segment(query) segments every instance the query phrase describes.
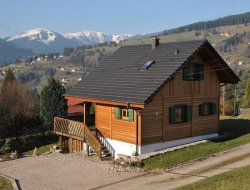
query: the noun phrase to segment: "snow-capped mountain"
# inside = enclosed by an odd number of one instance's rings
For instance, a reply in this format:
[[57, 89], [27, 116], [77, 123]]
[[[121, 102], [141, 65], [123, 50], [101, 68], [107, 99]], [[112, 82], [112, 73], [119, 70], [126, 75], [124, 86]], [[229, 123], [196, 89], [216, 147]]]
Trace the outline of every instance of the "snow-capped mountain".
[[114, 42], [118, 43], [123, 40], [131, 38], [134, 35], [128, 34], [114, 35], [110, 34], [106, 34], [101, 32], [89, 31], [84, 31], [80, 32], [75, 32], [66, 34], [63, 36], [69, 39], [73, 40], [76, 42], [80, 42], [81, 44], [85, 44], [87, 45], [100, 43], [107, 42], [116, 41]]
[[7, 38], [6, 37], [6, 41], [12, 41], [20, 39], [25, 39], [25, 38], [29, 40], [34, 40], [42, 42], [46, 44], [50, 44], [48, 43], [53, 42], [58, 35], [58, 34], [50, 30], [41, 28], [35, 28], [37, 29], [32, 29], [19, 33], [16, 34]]
[[65, 47], [73, 47], [77, 46], [77, 44], [70, 40], [66, 38], [60, 34], [47, 29], [41, 28], [37, 28], [35, 29], [31, 29], [14, 35], [9, 37], [5, 38], [6, 41], [11, 42], [17, 46], [17, 47], [24, 48], [32, 49], [34, 53], [47, 53], [58, 52], [62, 52]]
[[6, 42], [10, 42], [19, 48], [23, 48], [32, 50], [36, 54], [43, 53], [47, 53], [62, 52], [64, 48], [69, 47], [76, 47], [82, 45], [90, 45], [99, 43], [108, 42], [114, 41], [118, 43], [123, 40], [129, 39], [135, 35], [125, 34], [118, 35], [106, 34], [101, 32], [89, 31], [78, 32], [70, 33], [62, 35], [51, 30], [43, 28], [34, 28], [36, 29], [31, 29], [5, 38]]

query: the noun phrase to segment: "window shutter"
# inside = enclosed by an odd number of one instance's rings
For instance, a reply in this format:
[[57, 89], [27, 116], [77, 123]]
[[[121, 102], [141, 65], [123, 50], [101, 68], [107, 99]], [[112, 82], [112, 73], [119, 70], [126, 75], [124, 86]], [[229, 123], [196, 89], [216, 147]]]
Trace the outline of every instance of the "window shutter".
[[195, 69], [196, 67], [196, 72], [195, 70], [196, 73], [196, 77], [195, 75], [196, 80], [204, 80], [204, 64], [196, 64]]
[[192, 106], [190, 105], [186, 105], [186, 121], [189, 122], [192, 120]]
[[183, 67], [183, 71], [182, 69], [183, 75], [183, 80], [189, 80], [190, 76], [190, 66], [192, 65], [188, 64], [185, 64]]
[[115, 107], [115, 118], [117, 119], [121, 119], [121, 108], [119, 107]]
[[132, 109], [128, 109], [128, 113], [129, 121], [133, 121], [134, 119], [134, 110]]
[[176, 121], [176, 108], [173, 106], [174, 107], [170, 107], [169, 110], [169, 123], [175, 123]]
[[211, 109], [209, 110], [211, 110], [211, 114], [217, 114], [217, 105], [218, 104], [214, 103], [209, 104], [211, 105]]
[[200, 104], [199, 107], [199, 115], [202, 115], [200, 116], [204, 115], [204, 104]]

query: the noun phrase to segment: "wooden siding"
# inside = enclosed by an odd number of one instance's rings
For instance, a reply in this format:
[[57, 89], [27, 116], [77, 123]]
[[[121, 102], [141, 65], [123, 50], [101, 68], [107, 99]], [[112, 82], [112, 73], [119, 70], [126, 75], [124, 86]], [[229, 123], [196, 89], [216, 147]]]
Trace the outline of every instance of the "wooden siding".
[[[206, 102], [211, 102], [219, 104], [220, 81], [216, 72], [211, 67], [207, 60], [200, 56], [196, 56], [192, 61], [193, 64], [198, 63], [204, 63], [204, 80], [198, 81], [184, 81], [182, 77], [182, 69], [178, 70], [174, 76], [162, 87], [148, 104], [146, 104], [144, 109], [142, 109], [142, 120], [141, 143], [142, 145], [190, 137], [214, 133], [218, 132], [218, 115], [203, 116], [199, 116], [199, 104]], [[192, 120], [187, 123], [169, 124], [169, 107], [179, 104], [185, 104], [192, 105]]]
[[186, 97], [180, 96], [182, 97], [165, 97], [165, 104], [164, 109], [166, 121], [164, 124], [165, 131], [164, 132], [166, 133], [163, 133], [163, 141], [175, 140], [176, 139], [187, 138], [191, 136], [191, 129], [192, 123], [190, 122], [180, 123], [174, 124], [170, 124], [169, 121], [169, 108], [175, 105], [182, 104], [192, 105], [192, 97], [190, 96], [184, 96]]
[[217, 114], [213, 115], [201, 116], [199, 114], [199, 105], [203, 103], [204, 102], [208, 102], [217, 103], [217, 107], [219, 105], [218, 100], [218, 96], [210, 96], [202, 95], [204, 96], [198, 95], [200, 96], [196, 95], [195, 97], [194, 95], [193, 114], [193, 123], [192, 136], [206, 135], [207, 134], [216, 133], [218, 130], [218, 116]]
[[[121, 141], [133, 144], [136, 144], [136, 112], [134, 109], [134, 120], [132, 121], [125, 120], [121, 119], [117, 119], [116, 120], [114, 111], [115, 107], [109, 105], [97, 104], [96, 103], [95, 112], [95, 125], [97, 129], [101, 132], [103, 136], [110, 139], [115, 140]], [[138, 126], [140, 126], [140, 119], [138, 119]], [[138, 133], [140, 133], [140, 129], [138, 127]], [[140, 139], [138, 139], [138, 143], [140, 143]]]
[[162, 130], [163, 110], [161, 109], [163, 104], [162, 98], [159, 96], [158, 96], [154, 98], [153, 101], [148, 104], [146, 104], [144, 109], [142, 111], [142, 121], [141, 140], [141, 144], [148, 144], [162, 141]]
[[111, 139], [111, 107], [109, 106], [102, 105], [96, 104], [95, 107], [95, 125], [97, 129], [101, 132], [104, 137]]

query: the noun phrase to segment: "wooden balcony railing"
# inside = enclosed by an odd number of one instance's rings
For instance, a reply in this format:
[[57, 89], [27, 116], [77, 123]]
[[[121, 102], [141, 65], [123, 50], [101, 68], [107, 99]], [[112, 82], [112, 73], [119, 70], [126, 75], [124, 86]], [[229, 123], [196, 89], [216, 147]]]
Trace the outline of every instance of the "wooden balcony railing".
[[55, 117], [54, 120], [54, 130], [55, 134], [56, 134], [73, 138], [80, 140], [85, 141], [89, 144], [98, 156], [101, 157], [102, 144], [101, 143], [89, 128], [82, 122], [74, 121], [69, 119], [57, 117]]

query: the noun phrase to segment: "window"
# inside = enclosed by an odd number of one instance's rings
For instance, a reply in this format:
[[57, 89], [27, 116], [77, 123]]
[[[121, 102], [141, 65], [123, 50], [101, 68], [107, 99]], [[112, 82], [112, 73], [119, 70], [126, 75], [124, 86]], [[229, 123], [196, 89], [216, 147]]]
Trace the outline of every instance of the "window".
[[146, 70], [156, 61], [151, 60], [149, 61], [147, 61], [141, 68], [141, 70]]
[[203, 80], [204, 78], [204, 64], [190, 63], [189, 64], [185, 64], [183, 68], [183, 80]]
[[169, 109], [170, 114], [169, 115], [169, 123], [176, 123], [187, 122], [191, 121], [192, 117], [192, 106], [190, 105], [176, 105], [174, 106], [169, 108], [170, 110]]
[[184, 118], [185, 114], [185, 107], [183, 106], [177, 106], [175, 109], [175, 122], [182, 122], [185, 120], [185, 116]]
[[131, 121], [135, 120], [134, 119], [134, 110], [129, 108], [127, 108], [115, 107], [115, 118], [117, 119], [121, 119]]
[[128, 109], [122, 109], [122, 119], [129, 119], [129, 116]]
[[204, 103], [200, 105], [199, 106], [199, 115], [204, 116], [208, 115], [212, 115], [217, 114], [217, 105], [216, 103], [212, 103], [208, 102], [210, 103]]

